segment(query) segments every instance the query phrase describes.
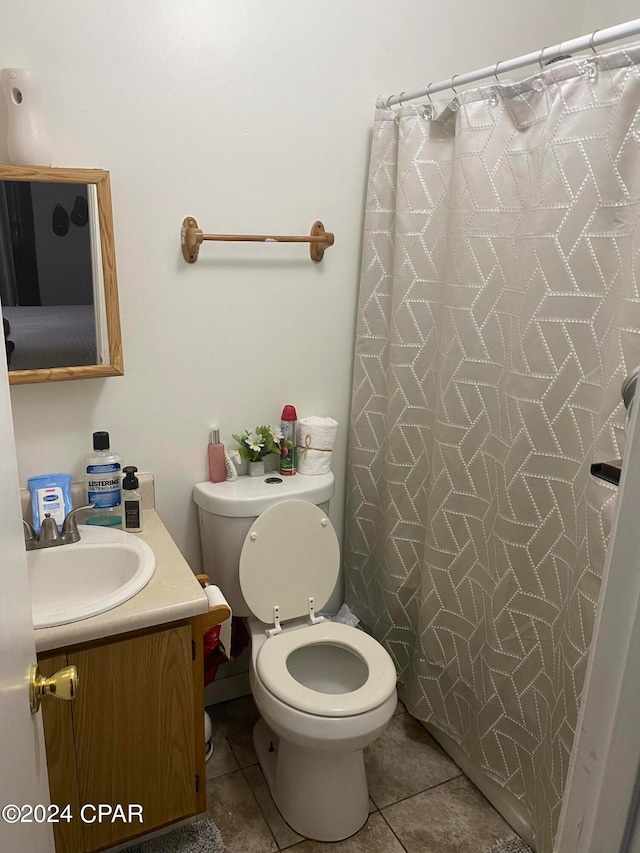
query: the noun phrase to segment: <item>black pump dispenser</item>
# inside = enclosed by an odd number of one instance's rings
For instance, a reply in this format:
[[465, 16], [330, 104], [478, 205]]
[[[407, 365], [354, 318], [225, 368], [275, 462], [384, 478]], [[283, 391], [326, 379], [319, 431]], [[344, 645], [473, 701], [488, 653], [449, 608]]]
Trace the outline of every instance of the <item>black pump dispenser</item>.
[[135, 475], [138, 469], [134, 466], [126, 466], [123, 468], [124, 478], [122, 485], [122, 501], [123, 505], [122, 524], [123, 529], [130, 532], [140, 532], [142, 529], [142, 516], [141, 495], [138, 490], [139, 480]]
[[125, 476], [121, 487], [125, 490], [134, 490], [138, 488], [139, 484], [139, 480], [135, 475], [138, 469], [134, 466], [126, 466], [122, 469]]

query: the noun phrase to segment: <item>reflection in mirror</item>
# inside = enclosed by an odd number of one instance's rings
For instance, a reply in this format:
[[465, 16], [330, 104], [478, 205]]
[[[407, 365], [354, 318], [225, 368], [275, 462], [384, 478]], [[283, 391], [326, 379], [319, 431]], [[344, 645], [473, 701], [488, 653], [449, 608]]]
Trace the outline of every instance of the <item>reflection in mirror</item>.
[[5, 346], [11, 384], [123, 374], [108, 173], [97, 170], [42, 169], [19, 167], [0, 167], [0, 301], [2, 305]]

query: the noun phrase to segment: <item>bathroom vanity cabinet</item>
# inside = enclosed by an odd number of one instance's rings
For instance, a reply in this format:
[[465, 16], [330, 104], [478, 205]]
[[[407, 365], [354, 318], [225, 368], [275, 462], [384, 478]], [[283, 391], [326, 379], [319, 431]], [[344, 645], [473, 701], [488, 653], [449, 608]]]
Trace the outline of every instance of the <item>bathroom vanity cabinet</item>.
[[[56, 853], [88, 853], [116, 845], [139, 835], [199, 813], [206, 810], [203, 716], [203, 615], [62, 649], [44, 652], [38, 657], [41, 674], [48, 676], [68, 664], [77, 666], [79, 682], [77, 695], [70, 703], [49, 698], [42, 706], [51, 798], [61, 809], [68, 804], [74, 819], [54, 824]], [[98, 818], [98, 804], [122, 805], [126, 816], [130, 804], [141, 805], [144, 823]], [[81, 819], [81, 808], [88, 804], [84, 812], [87, 822]]]

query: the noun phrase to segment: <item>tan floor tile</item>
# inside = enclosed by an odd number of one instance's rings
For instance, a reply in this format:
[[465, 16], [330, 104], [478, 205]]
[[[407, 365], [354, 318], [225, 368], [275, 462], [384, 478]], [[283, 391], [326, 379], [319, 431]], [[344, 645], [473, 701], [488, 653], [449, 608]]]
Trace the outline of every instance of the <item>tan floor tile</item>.
[[459, 777], [437, 787], [418, 794], [384, 809], [382, 813], [408, 853], [477, 853], [513, 832], [509, 826], [475, 787], [464, 777]]
[[393, 717], [383, 733], [364, 753], [370, 795], [379, 809], [459, 775], [461, 771], [415, 719], [406, 713]]
[[302, 836], [295, 832], [286, 822], [278, 810], [271, 796], [269, 788], [259, 765], [254, 765], [244, 770], [244, 774], [258, 803], [270, 829], [280, 849], [284, 849], [302, 840]]
[[222, 775], [232, 772], [239, 769], [239, 765], [234, 755], [228, 742], [224, 728], [214, 724], [212, 740], [214, 748], [213, 753], [210, 758], [206, 763], [206, 779], [210, 780]]
[[232, 752], [241, 768], [247, 767], [258, 762], [253, 746], [252, 732], [254, 724], [260, 717], [251, 695], [207, 707], [214, 727], [214, 736], [217, 729], [225, 735]]
[[339, 853], [404, 853], [403, 848], [380, 814], [376, 813], [371, 815], [364, 826], [354, 835], [349, 838], [339, 842], [325, 843], [309, 840], [304, 841], [291, 848], [291, 853], [319, 853], [319, 851], [339, 851]]
[[274, 839], [242, 772], [237, 771], [226, 775], [217, 777], [207, 783], [207, 811], [221, 832], [225, 847], [225, 853], [276, 853], [278, 848]]

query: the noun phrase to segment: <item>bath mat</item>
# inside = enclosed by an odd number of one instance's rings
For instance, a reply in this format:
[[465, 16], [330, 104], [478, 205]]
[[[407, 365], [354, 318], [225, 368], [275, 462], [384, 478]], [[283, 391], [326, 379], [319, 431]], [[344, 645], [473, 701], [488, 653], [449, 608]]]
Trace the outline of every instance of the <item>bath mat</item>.
[[483, 853], [533, 853], [530, 847], [517, 835], [513, 834], [507, 838], [503, 839], [490, 848], [487, 848]]
[[166, 834], [149, 840], [129, 849], [129, 853], [223, 853], [225, 848], [220, 831], [212, 820], [206, 819], [179, 828]]

